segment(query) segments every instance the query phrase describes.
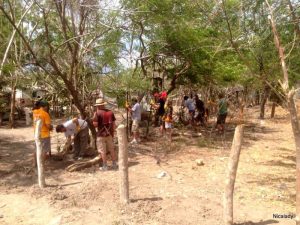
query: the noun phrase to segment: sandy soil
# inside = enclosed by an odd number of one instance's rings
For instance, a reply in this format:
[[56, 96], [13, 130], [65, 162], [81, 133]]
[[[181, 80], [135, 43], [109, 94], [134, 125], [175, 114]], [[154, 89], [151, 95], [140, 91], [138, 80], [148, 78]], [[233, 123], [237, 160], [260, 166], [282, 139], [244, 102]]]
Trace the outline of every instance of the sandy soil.
[[[129, 171], [131, 203], [125, 207], [119, 204], [119, 192], [118, 171], [100, 172], [97, 166], [77, 172], [69, 173], [64, 169], [73, 162], [70, 158], [63, 161], [51, 160], [47, 162], [46, 179], [48, 187], [42, 190], [38, 188], [36, 171], [32, 167], [32, 154], [34, 150], [32, 127], [23, 127], [11, 130], [4, 127], [0, 128], [0, 224], [11, 225], [50, 225], [67, 224], [71, 225], [104, 224], [120, 225], [135, 224], [170, 224], [181, 225], [185, 224], [216, 225], [222, 224], [222, 201], [228, 157], [235, 125], [235, 121], [231, 120], [224, 136], [218, 136], [210, 129], [201, 131], [202, 137], [195, 137], [182, 135], [189, 132], [184, 129], [176, 130], [174, 141], [171, 145], [164, 140], [158, 137], [158, 131], [152, 128], [150, 138], [139, 145], [130, 148], [130, 166]], [[246, 111], [246, 125], [244, 142], [240, 161], [235, 189], [234, 206], [234, 218], [236, 225], [260, 225], [277, 224], [286, 225], [295, 224], [294, 220], [273, 218], [273, 214], [295, 214], [295, 149], [288, 115], [285, 110], [278, 108], [276, 117], [272, 120], [268, 118], [262, 121], [258, 119], [258, 108], [251, 108]], [[53, 135], [53, 150], [60, 139]], [[200, 159], [204, 161], [204, 166], [197, 166], [195, 159]], [[161, 172], [165, 172], [166, 176], [158, 178]], [[271, 112], [267, 111], [268, 117]]]

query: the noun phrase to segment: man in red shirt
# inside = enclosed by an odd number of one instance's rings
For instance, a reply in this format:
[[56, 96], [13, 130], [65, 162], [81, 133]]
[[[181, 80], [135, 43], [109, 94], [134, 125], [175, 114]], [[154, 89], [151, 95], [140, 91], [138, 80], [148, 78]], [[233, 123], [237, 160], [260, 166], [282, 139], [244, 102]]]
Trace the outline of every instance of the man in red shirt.
[[96, 102], [95, 106], [97, 107], [95, 114], [94, 112], [93, 120], [93, 124], [97, 129], [97, 145], [98, 151], [101, 156], [103, 161], [103, 166], [99, 169], [103, 171], [108, 171], [106, 152], [107, 154], [107, 150], [110, 152], [112, 160], [112, 168], [117, 170], [116, 155], [114, 148], [113, 140], [114, 132], [116, 128], [115, 120], [116, 120], [115, 116], [113, 112], [105, 108], [106, 102], [105, 103], [103, 99], [97, 99]]

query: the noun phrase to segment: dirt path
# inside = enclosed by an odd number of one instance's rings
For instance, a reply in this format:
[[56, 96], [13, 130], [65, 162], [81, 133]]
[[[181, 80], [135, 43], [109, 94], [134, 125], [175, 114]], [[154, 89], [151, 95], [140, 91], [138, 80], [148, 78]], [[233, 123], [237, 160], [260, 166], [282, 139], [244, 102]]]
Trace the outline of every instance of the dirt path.
[[[79, 172], [69, 173], [64, 169], [72, 161], [50, 161], [47, 166], [46, 181], [49, 187], [43, 190], [39, 189], [36, 184], [37, 179], [35, 170], [31, 170], [31, 159], [34, 148], [31, 128], [21, 128], [14, 130], [0, 129], [0, 177], [0, 224], [52, 225], [65, 224], [75, 225], [84, 224], [173, 224], [180, 225], [184, 224], [217, 225], [222, 224], [222, 195], [224, 187], [224, 179], [234, 127], [232, 122], [228, 127], [224, 138], [203, 131], [203, 137], [189, 137], [182, 135], [178, 132], [172, 145], [166, 144], [156, 136], [155, 130], [151, 135], [151, 140], [135, 147], [130, 147], [130, 198], [132, 202], [127, 207], [123, 207], [118, 204], [118, 172], [110, 171], [104, 173], [100, 172], [96, 166]], [[279, 219], [273, 218], [273, 214], [292, 214], [295, 210], [295, 155], [291, 129], [286, 111], [280, 109], [275, 119], [262, 121], [257, 119], [258, 109], [249, 109], [247, 116], [248, 120], [246, 126], [245, 139], [240, 161], [235, 192], [235, 219], [236, 225], [249, 224], [261, 225], [274, 224], [291, 225], [296, 223], [290, 219]], [[203, 159], [205, 166], [196, 166], [195, 159]], [[165, 176], [157, 178], [163, 172]]]

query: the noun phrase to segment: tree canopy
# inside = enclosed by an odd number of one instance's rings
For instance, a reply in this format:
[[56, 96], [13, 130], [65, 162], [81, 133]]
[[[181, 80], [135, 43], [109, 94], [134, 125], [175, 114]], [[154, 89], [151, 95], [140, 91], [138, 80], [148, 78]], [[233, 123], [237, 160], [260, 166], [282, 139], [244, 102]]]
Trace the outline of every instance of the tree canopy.
[[[17, 77], [10, 74], [20, 74], [32, 84], [37, 83], [46, 85], [54, 93], [60, 93], [67, 97], [69, 93], [80, 112], [84, 115], [84, 101], [90, 93], [100, 88], [102, 82], [105, 89], [109, 84], [112, 88], [108, 93], [115, 95], [118, 88], [122, 94], [127, 88], [149, 90], [152, 77], [161, 76], [165, 81], [163, 87], [171, 93], [181, 84], [192, 84], [201, 87], [211, 85], [223, 87], [239, 84], [261, 90], [266, 86], [277, 82], [281, 75], [279, 60], [273, 42], [273, 37], [268, 18], [269, 14], [264, 1], [256, 0], [239, 1], [235, 0], [209, 1], [205, 0], [199, 1], [184, 0], [180, 1], [160, 1], [156, 0], [142, 1], [133, 0], [103, 1], [90, 0], [74, 1], [65, 0], [61, 1], [49, 0], [43, 1], [5, 0], [0, 4], [1, 42], [0, 60], [2, 59], [1, 75], [7, 82]], [[271, 4], [277, 19], [278, 28], [286, 51], [290, 82], [294, 86], [299, 80], [300, 67], [299, 52], [300, 35], [299, 28], [300, 4], [296, 1], [285, 1], [273, 0]], [[11, 38], [13, 42], [5, 59], [4, 53]], [[141, 79], [141, 88], [131, 87]], [[113, 86], [118, 80], [123, 81], [117, 86]], [[16, 34], [12, 37], [14, 30]]]

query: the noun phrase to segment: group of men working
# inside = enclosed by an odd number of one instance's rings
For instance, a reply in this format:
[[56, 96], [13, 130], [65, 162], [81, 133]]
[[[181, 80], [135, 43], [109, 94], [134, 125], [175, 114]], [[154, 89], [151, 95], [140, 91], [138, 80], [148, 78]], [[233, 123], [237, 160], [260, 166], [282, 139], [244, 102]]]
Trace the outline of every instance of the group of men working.
[[[95, 105], [96, 109], [93, 116], [92, 125], [97, 129], [97, 145], [98, 151], [101, 156], [103, 163], [99, 170], [105, 171], [108, 170], [107, 161], [107, 153], [109, 150], [112, 160], [112, 169], [117, 169], [117, 158], [114, 146], [113, 139], [116, 127], [116, 119], [114, 113], [105, 107], [107, 103], [102, 99], [97, 99]], [[73, 142], [74, 144], [74, 159], [80, 160], [83, 156], [89, 144], [89, 132], [88, 121], [78, 118], [74, 118], [56, 126], [56, 133], [64, 133], [68, 141]], [[172, 140], [173, 112], [172, 100], [168, 99], [166, 91], [161, 93], [154, 95], [154, 100], [151, 104], [151, 106], [155, 111], [155, 115], [160, 125], [161, 135], [168, 134], [170, 141]], [[48, 102], [41, 100], [36, 103], [33, 109], [33, 115], [34, 127], [38, 119], [42, 120], [42, 125], [40, 133], [40, 137], [43, 156], [43, 162], [47, 157], [47, 153], [51, 153], [51, 142], [50, 133], [53, 129], [49, 112], [49, 106]], [[195, 97], [191, 96], [184, 96], [184, 106], [188, 109], [190, 117], [190, 124], [193, 125], [195, 121], [200, 123], [205, 126], [205, 107], [203, 102], [196, 94]], [[132, 98], [132, 106], [126, 105], [127, 110], [131, 112], [133, 139], [130, 144], [136, 144], [140, 142], [140, 135], [139, 128], [141, 120], [142, 110], [139, 102], [136, 98]], [[219, 94], [219, 108], [216, 128], [219, 133], [223, 133], [227, 112], [227, 103], [223, 94]]]
[[[169, 133], [171, 141], [172, 135], [172, 115], [173, 113], [172, 100], [169, 99], [166, 92], [161, 92], [160, 94], [156, 93], [154, 95], [154, 102], [152, 102], [152, 107], [155, 111], [155, 121], [159, 123], [161, 129], [161, 133], [164, 134], [164, 132]], [[184, 96], [182, 106], [187, 108], [189, 115], [189, 123], [191, 126], [200, 125], [206, 127], [206, 124], [208, 117], [209, 112], [204, 103], [199, 97], [198, 95], [191, 95], [189, 96]], [[219, 134], [222, 134], [224, 131], [225, 123], [227, 115], [227, 102], [223, 93], [220, 93], [219, 96], [217, 121], [216, 128]]]
[[[196, 123], [200, 123], [201, 125], [206, 126], [207, 119], [208, 115], [209, 114], [208, 109], [206, 109], [203, 101], [199, 99], [198, 95], [195, 95], [193, 99], [193, 95], [189, 96], [184, 96], [184, 106], [188, 109], [190, 117], [189, 121], [192, 126]], [[219, 134], [223, 134], [225, 127], [225, 123], [228, 111], [227, 100], [226, 102], [225, 95], [221, 92], [218, 96], [219, 98], [217, 119], [216, 128]]]
[[[108, 170], [107, 159], [107, 151], [109, 151], [112, 159], [112, 169], [117, 169], [117, 159], [114, 147], [113, 139], [116, 126], [115, 122], [116, 120], [114, 113], [112, 111], [105, 108], [106, 102], [102, 99], [97, 99], [95, 105], [96, 109], [92, 120], [92, 124], [97, 130], [97, 145], [98, 151], [101, 156], [103, 163], [99, 170], [105, 171]], [[88, 126], [88, 122], [85, 120], [77, 118], [74, 118], [62, 124], [57, 125], [56, 130], [57, 133], [64, 133], [67, 139], [74, 142], [74, 159], [78, 159], [82, 158], [88, 146], [89, 135]], [[51, 150], [51, 142], [50, 133], [53, 129], [53, 126], [51, 124], [51, 119], [49, 113], [49, 106], [48, 102], [41, 100], [36, 103], [33, 109], [33, 114], [34, 128], [35, 128], [37, 120], [42, 120], [42, 125], [40, 133], [40, 138], [43, 155], [42, 155], [44, 162], [48, 154]], [[36, 156], [35, 161], [36, 163]]]
[[[172, 135], [172, 115], [173, 113], [172, 100], [168, 99], [167, 96], [167, 92], [163, 92], [159, 94], [158, 93], [154, 94], [154, 99], [150, 102], [151, 108], [155, 111], [154, 116], [156, 119], [160, 126], [161, 134], [167, 133], [171, 141]], [[140, 134], [139, 129], [141, 121], [142, 115], [142, 109], [140, 104], [137, 98], [133, 98], [132, 101], [132, 106], [126, 103], [126, 107], [129, 112], [131, 112], [132, 125], [133, 139], [130, 144], [136, 144], [140, 142]]]

